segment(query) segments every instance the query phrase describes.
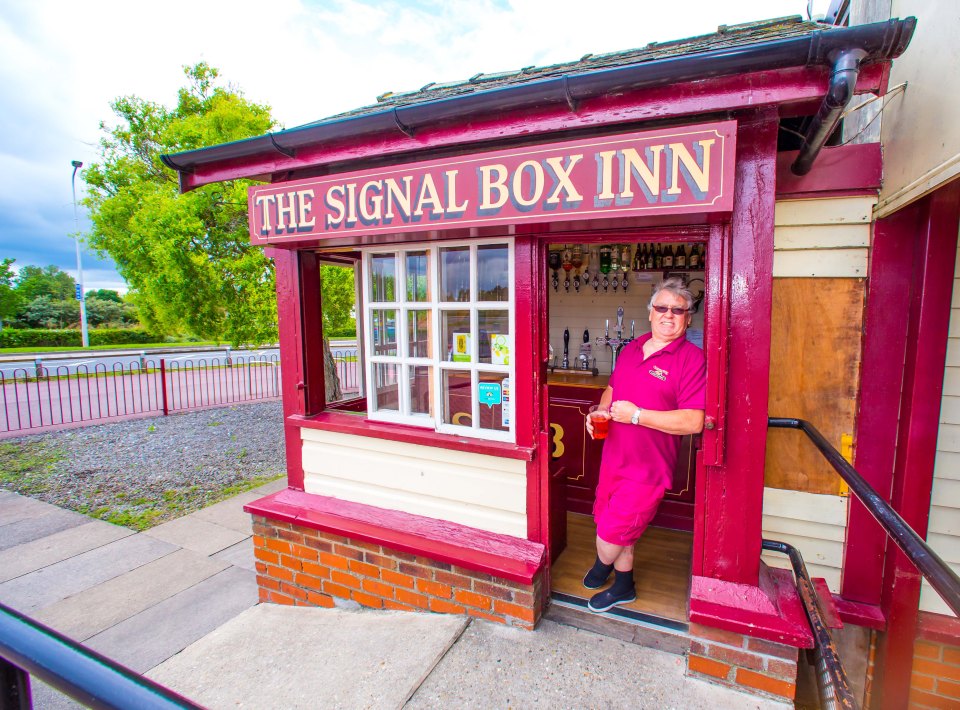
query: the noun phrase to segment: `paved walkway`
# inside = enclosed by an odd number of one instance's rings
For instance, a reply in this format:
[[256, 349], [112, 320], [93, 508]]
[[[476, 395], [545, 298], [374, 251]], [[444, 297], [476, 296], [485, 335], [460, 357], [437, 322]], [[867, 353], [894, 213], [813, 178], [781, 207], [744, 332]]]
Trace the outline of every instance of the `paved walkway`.
[[[139, 534], [0, 489], [0, 600], [125, 665], [147, 675], [210, 708], [524, 708], [533, 706], [635, 708], [785, 708], [783, 704], [762, 700], [684, 676], [684, 658], [544, 620], [534, 634], [457, 616], [349, 609], [316, 609], [258, 605], [248, 515], [242, 512], [243, 504], [284, 486], [281, 480]], [[80, 706], [40, 683], [34, 683], [34, 707], [53, 710]]]

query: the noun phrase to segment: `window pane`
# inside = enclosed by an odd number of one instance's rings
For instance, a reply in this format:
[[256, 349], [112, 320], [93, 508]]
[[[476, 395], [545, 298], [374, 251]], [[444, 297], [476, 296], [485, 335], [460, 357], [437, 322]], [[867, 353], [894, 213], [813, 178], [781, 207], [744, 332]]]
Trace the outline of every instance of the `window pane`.
[[509, 254], [507, 245], [487, 245], [478, 247], [478, 301], [499, 301], [504, 302], [509, 300]]
[[373, 355], [397, 356], [397, 338], [396, 329], [397, 311], [393, 309], [376, 309], [371, 311], [372, 325]]
[[374, 386], [377, 410], [388, 410], [399, 411], [398, 384], [398, 366], [391, 363], [375, 363], [373, 367], [374, 379]]
[[456, 247], [440, 249], [440, 272], [441, 300], [448, 302], [464, 302], [470, 300], [470, 288], [469, 247]]
[[444, 370], [442, 376], [442, 383], [444, 407], [443, 418], [443, 423], [467, 427], [472, 427], [472, 411], [471, 374], [468, 372]]
[[432, 349], [430, 340], [431, 320], [429, 310], [416, 310], [407, 312], [409, 352], [409, 357], [432, 357]]
[[371, 260], [371, 297], [373, 302], [393, 302], [397, 300], [396, 293], [396, 257], [393, 253], [386, 255], [372, 255]]
[[406, 301], [411, 302], [425, 302], [431, 299], [429, 288], [429, 269], [428, 251], [406, 253]]
[[428, 366], [410, 366], [408, 372], [409, 376], [410, 390], [411, 414], [432, 414], [432, 368]]
[[489, 363], [501, 365], [509, 365], [513, 348], [509, 324], [509, 313], [504, 310], [482, 310], [478, 312], [479, 336], [479, 358], [481, 363]]
[[479, 424], [480, 428], [501, 431], [509, 431], [511, 411], [509, 380], [504, 373], [480, 372], [479, 377], [478, 394], [480, 410], [479, 415], [480, 420]]
[[441, 311], [444, 349], [447, 361], [462, 362], [470, 362], [473, 350], [470, 328], [470, 311]]

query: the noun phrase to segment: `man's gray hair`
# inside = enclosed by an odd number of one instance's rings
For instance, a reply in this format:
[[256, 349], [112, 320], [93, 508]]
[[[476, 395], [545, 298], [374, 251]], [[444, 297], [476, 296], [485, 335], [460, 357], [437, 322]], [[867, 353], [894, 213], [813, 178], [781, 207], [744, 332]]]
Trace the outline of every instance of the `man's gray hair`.
[[672, 277], [659, 282], [654, 288], [648, 306], [648, 311], [652, 311], [655, 299], [661, 291], [666, 291], [684, 300], [685, 306], [688, 310], [692, 307], [695, 299], [692, 294], [688, 289], [682, 278], [678, 277]]

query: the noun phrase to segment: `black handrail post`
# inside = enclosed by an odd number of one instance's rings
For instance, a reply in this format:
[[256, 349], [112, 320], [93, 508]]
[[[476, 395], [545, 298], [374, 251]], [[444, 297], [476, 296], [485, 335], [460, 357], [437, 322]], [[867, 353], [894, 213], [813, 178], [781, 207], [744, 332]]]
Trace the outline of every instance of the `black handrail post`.
[[0, 707], [11, 710], [31, 710], [32, 704], [29, 675], [20, 668], [0, 657]]
[[770, 417], [768, 421], [768, 427], [798, 429], [804, 432], [868, 510], [948, 605], [956, 615], [960, 616], [960, 578], [906, 522], [829, 442], [813, 425], [803, 419]]

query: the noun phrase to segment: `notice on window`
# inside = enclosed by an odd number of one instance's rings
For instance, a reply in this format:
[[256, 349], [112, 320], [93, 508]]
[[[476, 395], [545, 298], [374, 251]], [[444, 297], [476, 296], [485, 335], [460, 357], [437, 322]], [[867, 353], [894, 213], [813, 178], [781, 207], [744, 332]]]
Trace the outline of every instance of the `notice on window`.
[[486, 383], [482, 382], [478, 384], [478, 399], [481, 405], [485, 404], [489, 407], [502, 403], [502, 389], [500, 383]]
[[501, 334], [490, 334], [491, 346], [491, 363], [498, 365], [510, 365], [510, 342], [509, 335]]
[[501, 383], [502, 387], [502, 392], [501, 396], [502, 404], [501, 410], [502, 426], [509, 428], [511, 421], [510, 383], [510, 378], [504, 378]]
[[471, 359], [470, 355], [471, 349], [471, 337], [469, 333], [465, 333], [453, 332], [453, 346], [451, 359], [456, 362], [469, 362]]

